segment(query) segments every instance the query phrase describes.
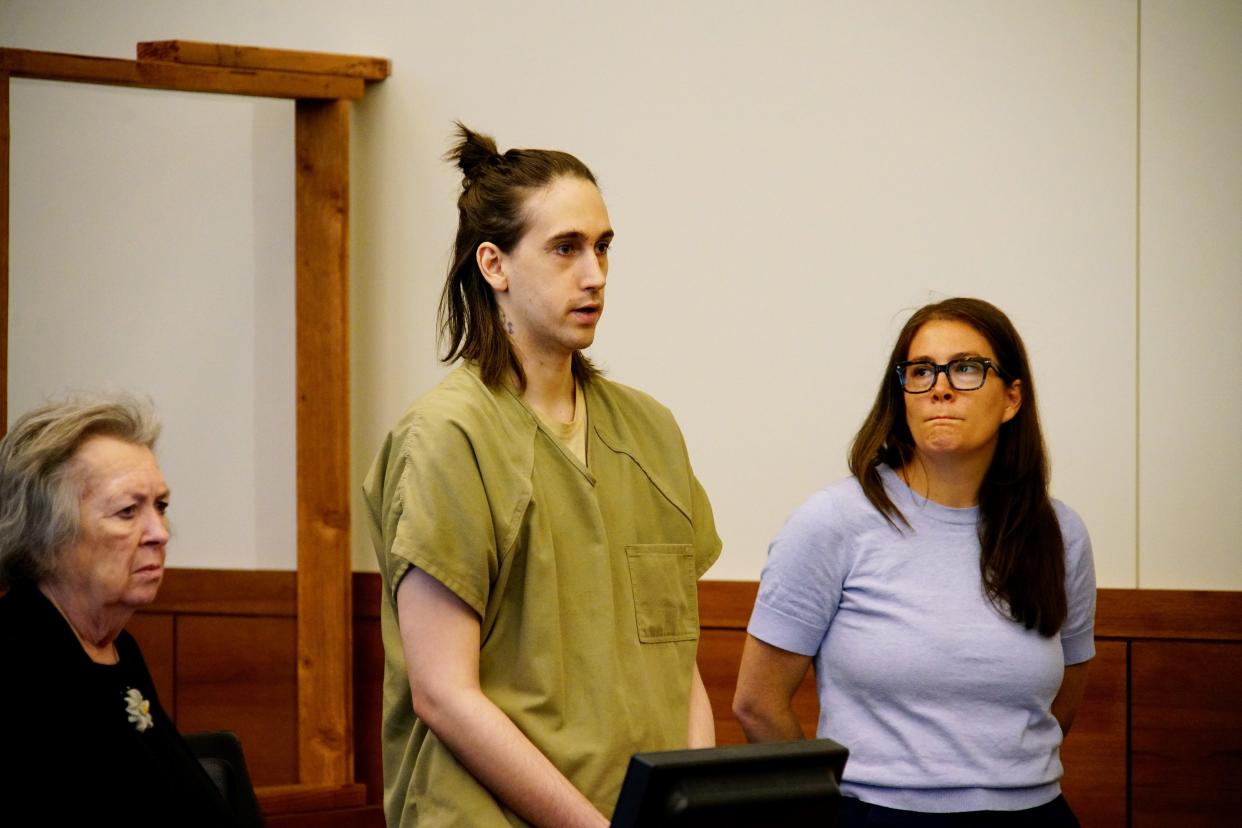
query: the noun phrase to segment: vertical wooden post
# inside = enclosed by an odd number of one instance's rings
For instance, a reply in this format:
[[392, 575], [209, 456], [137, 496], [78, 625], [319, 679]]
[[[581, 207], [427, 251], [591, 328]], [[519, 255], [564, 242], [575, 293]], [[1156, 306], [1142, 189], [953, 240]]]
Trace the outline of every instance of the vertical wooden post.
[[348, 233], [349, 196], [349, 109], [346, 101], [297, 100], [296, 109], [296, 335], [298, 526], [298, 625], [299, 781], [305, 785], [340, 785], [353, 783], [351, 588], [349, 449]]

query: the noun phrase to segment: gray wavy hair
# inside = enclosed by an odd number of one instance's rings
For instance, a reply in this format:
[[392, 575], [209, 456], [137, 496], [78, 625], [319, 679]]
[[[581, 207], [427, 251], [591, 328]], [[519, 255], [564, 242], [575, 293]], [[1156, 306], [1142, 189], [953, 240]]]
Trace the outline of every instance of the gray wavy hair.
[[18, 418], [0, 442], [0, 590], [19, 582], [40, 583], [54, 570], [57, 552], [76, 541], [80, 526], [80, 490], [82, 482], [71, 461], [80, 446], [91, 437], [104, 435], [153, 449], [161, 428], [150, 403], [124, 393], [81, 395], [39, 407]]

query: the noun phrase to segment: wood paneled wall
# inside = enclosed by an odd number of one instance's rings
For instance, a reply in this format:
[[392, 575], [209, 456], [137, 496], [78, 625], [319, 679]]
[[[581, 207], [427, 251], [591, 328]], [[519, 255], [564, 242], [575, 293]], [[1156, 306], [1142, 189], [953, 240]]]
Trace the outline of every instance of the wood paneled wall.
[[[1232, 826], [1242, 809], [1242, 640], [1242, 593], [1170, 591], [1100, 590], [1097, 618], [1097, 650], [1084, 703], [1062, 753], [1067, 772], [1062, 785], [1085, 827]], [[156, 604], [134, 617], [129, 628], [139, 640], [165, 705], [183, 731], [228, 728], [241, 736], [254, 781], [259, 787], [287, 785], [297, 779], [296, 587], [293, 573], [171, 570]], [[379, 630], [379, 580], [376, 574], [355, 573], [353, 598], [355, 779], [367, 786], [367, 804], [347, 803], [332, 811], [284, 799], [280, 787], [259, 791], [271, 825], [381, 826], [382, 774], [378, 750], [383, 661]], [[744, 741], [730, 708], [746, 623], [757, 586], [754, 582], [707, 582], [700, 585], [702, 633], [699, 663], [715, 709], [718, 740], [724, 744]], [[809, 674], [795, 701], [806, 732], [814, 732], [818, 711], [813, 678]]]
[[192, 570], [169, 570], [156, 604], [134, 616], [128, 628], [139, 642], [165, 708], [183, 732], [223, 728], [233, 730], [241, 737], [255, 785], [280, 785], [297, 783], [296, 585], [293, 573]]

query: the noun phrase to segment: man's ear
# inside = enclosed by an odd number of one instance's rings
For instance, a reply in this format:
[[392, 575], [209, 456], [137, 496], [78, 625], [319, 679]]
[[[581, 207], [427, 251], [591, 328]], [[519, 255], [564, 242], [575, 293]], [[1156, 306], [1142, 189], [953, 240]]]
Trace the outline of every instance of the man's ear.
[[476, 263], [483, 277], [496, 292], [505, 292], [508, 288], [507, 277], [504, 272], [502, 260], [502, 252], [493, 242], [482, 242], [476, 250]]

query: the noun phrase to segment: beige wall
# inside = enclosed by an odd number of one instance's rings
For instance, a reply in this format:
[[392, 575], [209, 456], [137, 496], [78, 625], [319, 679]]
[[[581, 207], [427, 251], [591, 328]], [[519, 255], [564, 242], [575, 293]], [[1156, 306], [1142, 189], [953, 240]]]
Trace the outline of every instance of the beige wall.
[[1192, 2], [1144, 2], [1141, 86], [1139, 267], [1139, 442], [1139, 551], [1137, 563], [1140, 585], [1242, 589], [1242, 439], [1239, 428], [1242, 374], [1233, 367], [1242, 363], [1242, 2], [1196, 0]]
[[10, 418], [52, 396], [78, 389], [128, 388], [154, 399], [165, 425], [158, 452], [173, 493], [173, 562], [217, 568], [291, 568], [295, 543], [293, 328], [292, 102], [267, 102], [258, 107], [243, 98], [129, 90], [17, 79], [11, 82], [12, 113], [9, 410]]
[[[1226, 366], [1242, 361], [1242, 174], [1239, 4], [1125, 2], [679, 3], [583, 4], [545, 0], [472, 8], [451, 2], [20, 3], [0, 0], [3, 45], [130, 57], [136, 41], [169, 37], [390, 56], [395, 72], [355, 109], [353, 147], [353, 466], [360, 480], [388, 425], [443, 373], [435, 361], [433, 313], [453, 232], [456, 177], [440, 159], [454, 117], [496, 135], [502, 145], [557, 146], [579, 153], [599, 175], [618, 234], [605, 317], [593, 352], [616, 379], [649, 390], [679, 415], [697, 469], [714, 502], [726, 550], [712, 578], [757, 578], [771, 533], [808, 493], [845, 473], [843, 454], [872, 397], [891, 339], [910, 308], [944, 295], [983, 295], [1011, 313], [1031, 349], [1054, 466], [1054, 492], [1081, 512], [1091, 528], [1102, 586], [1242, 588], [1238, 511], [1240, 442], [1230, 416], [1242, 402], [1242, 384]], [[291, 419], [287, 318], [292, 200], [289, 110], [285, 104], [234, 102], [189, 119], [188, 135], [156, 140], [120, 182], [112, 158], [54, 184], [54, 175], [14, 176], [13, 342], [39, 369], [12, 372], [12, 404], [100, 377], [154, 394], [170, 425], [163, 459], [177, 495], [179, 534], [173, 562], [188, 566], [290, 566], [291, 487], [279, 469], [293, 457], [286, 439], [270, 441]], [[58, 276], [138, 271], [185, 287], [193, 299], [136, 286], [136, 298], [175, 323], [157, 332], [157, 348], [187, 346], [174, 364], [220, 363], [209, 371], [142, 363], [125, 375], [85, 367], [84, 355], [112, 348], [46, 328], [20, 345], [20, 296], [63, 307], [47, 286], [51, 267]], [[55, 133], [104, 135], [107, 122], [153, 132], [161, 120], [138, 93], [109, 90], [91, 122]], [[165, 206], [81, 213], [82, 252], [70, 254], [44, 204], [88, 193], [106, 203], [122, 198]], [[59, 110], [28, 89], [14, 95], [14, 167], [51, 150], [34, 128]], [[105, 266], [116, 233], [168, 245]], [[141, 231], [104, 229], [100, 214], [133, 213]], [[357, 510], [354, 555], [358, 568], [374, 568]], [[95, 330], [106, 331], [119, 309], [101, 300]], [[177, 187], [144, 178], [159, 160]], [[231, 143], [236, 161], [211, 161]], [[197, 391], [208, 379], [229, 390]]]

